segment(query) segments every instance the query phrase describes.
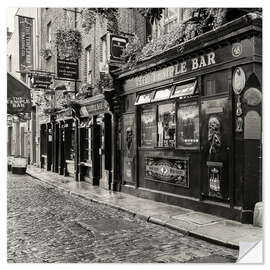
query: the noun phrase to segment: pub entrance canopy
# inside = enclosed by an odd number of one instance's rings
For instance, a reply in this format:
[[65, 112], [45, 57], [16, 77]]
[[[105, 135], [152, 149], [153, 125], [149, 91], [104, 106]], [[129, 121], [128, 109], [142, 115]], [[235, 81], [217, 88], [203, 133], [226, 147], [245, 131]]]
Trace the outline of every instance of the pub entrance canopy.
[[28, 113], [31, 112], [32, 105], [31, 100], [31, 96], [30, 89], [26, 84], [19, 80], [9, 73], [7, 73], [7, 113], [10, 114]]

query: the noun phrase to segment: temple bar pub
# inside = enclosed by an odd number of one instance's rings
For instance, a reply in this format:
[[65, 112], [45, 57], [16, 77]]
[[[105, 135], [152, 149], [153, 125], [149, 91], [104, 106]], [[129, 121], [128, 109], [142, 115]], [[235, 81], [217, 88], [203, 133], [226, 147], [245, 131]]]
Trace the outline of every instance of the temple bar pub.
[[133, 69], [115, 72], [116, 80], [120, 86], [120, 94], [124, 104], [121, 114], [118, 132], [118, 151], [121, 162], [120, 178], [122, 191], [138, 196], [168, 203], [251, 224], [255, 202], [261, 201], [261, 152], [262, 54], [261, 21], [259, 17], [246, 15], [215, 30], [207, 33], [138, 64]]

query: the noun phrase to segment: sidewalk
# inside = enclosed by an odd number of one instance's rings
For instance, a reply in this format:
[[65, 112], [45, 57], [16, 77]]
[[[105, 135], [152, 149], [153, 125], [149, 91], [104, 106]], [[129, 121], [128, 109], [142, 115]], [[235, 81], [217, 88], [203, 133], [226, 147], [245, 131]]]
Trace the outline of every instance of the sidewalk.
[[243, 224], [212, 215], [206, 214], [188, 209], [137, 197], [125, 193], [109, 191], [85, 182], [76, 182], [72, 177], [65, 177], [58, 174], [49, 172], [43, 169], [28, 165], [27, 173], [33, 177], [57, 188], [77, 196], [121, 210], [125, 211], [135, 216], [156, 224], [180, 231], [182, 233], [189, 235], [232, 248], [239, 248], [239, 242], [251, 242], [263, 240], [263, 228], [255, 227], [249, 224]]

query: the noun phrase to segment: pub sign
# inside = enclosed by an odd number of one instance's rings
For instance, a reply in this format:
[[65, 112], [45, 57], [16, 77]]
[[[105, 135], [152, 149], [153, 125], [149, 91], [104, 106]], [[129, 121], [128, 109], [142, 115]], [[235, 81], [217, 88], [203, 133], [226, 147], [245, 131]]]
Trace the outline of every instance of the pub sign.
[[19, 32], [19, 61], [20, 71], [28, 70], [33, 68], [33, 18], [18, 16]]
[[65, 59], [60, 59], [58, 55], [57, 60], [57, 74], [58, 78], [65, 79], [78, 80], [79, 76], [79, 67], [78, 58], [77, 60]]

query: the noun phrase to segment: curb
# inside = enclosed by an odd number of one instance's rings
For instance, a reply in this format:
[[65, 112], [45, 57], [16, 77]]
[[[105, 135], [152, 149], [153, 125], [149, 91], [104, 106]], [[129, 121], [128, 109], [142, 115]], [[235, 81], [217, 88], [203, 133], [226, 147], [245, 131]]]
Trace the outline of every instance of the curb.
[[120, 211], [126, 212], [127, 213], [134, 217], [138, 218], [144, 221], [171, 229], [177, 231], [181, 233], [185, 236], [189, 236], [206, 241], [210, 243], [229, 248], [238, 250], [240, 246], [230, 242], [225, 242], [221, 240], [207, 236], [194, 232], [187, 230], [184, 229], [161, 220], [160, 219], [149, 216], [144, 215], [123, 207], [99, 200], [90, 198], [82, 194], [70, 191], [64, 188], [50, 182], [46, 180], [40, 178], [28, 172], [26, 172], [26, 174], [39, 181], [60, 190], [77, 197], [82, 198], [88, 201], [111, 207]]

